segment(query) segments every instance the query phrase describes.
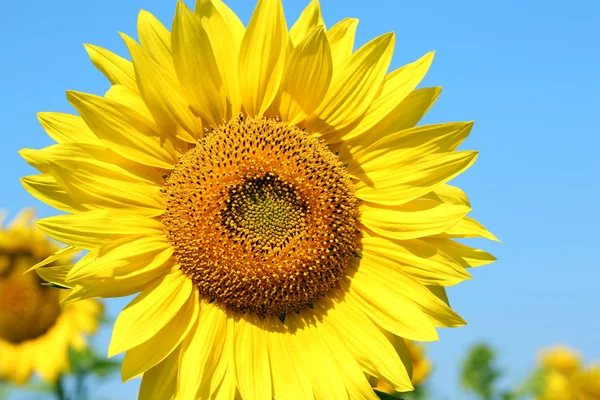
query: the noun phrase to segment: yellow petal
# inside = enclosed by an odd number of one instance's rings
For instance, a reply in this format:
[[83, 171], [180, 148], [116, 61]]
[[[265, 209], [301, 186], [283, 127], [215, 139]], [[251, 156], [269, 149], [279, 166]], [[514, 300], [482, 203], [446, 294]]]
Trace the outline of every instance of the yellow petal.
[[[436, 186], [449, 181], [467, 169], [474, 163], [477, 156], [476, 152], [469, 151], [427, 155], [408, 162], [399, 158], [392, 150], [390, 153], [368, 162], [362, 163], [355, 168], [348, 170], [355, 177], [364, 180], [356, 185], [356, 196], [362, 200], [385, 205], [399, 205], [411, 201], [432, 191]], [[359, 175], [358, 168], [363, 169]]]
[[421, 200], [399, 206], [389, 207], [365, 203], [360, 206], [362, 224], [370, 230], [387, 238], [405, 240], [434, 235], [447, 231], [459, 222], [470, 211], [469, 207]]
[[97, 210], [109, 209], [149, 217], [159, 216], [164, 212], [165, 204], [159, 187], [149, 185], [132, 179], [122, 174], [117, 173], [114, 168], [99, 168], [96, 164], [64, 160], [51, 165], [51, 173], [60, 185], [76, 203], [88, 210]]
[[339, 73], [334, 75], [328, 92], [320, 106], [314, 111], [315, 119], [310, 127], [311, 131], [324, 135], [324, 139], [327, 140], [327, 134], [346, 127], [354, 122], [366, 112], [377, 94], [384, 79], [392, 57], [394, 46], [394, 33], [389, 33], [374, 39], [362, 47], [347, 60], [342, 66]]
[[[374, 159], [391, 152], [399, 158], [407, 159], [433, 153], [453, 152], [466, 138], [469, 134], [473, 125], [472, 121], [470, 122], [457, 122], [429, 125], [419, 126], [402, 130], [388, 135], [372, 143], [372, 138], [366, 138], [365, 143], [360, 142], [362, 137], [358, 137], [353, 143], [359, 145], [351, 150], [354, 159], [364, 162]], [[351, 164], [351, 160], [346, 163]], [[366, 147], [362, 147], [363, 143]]]
[[192, 295], [193, 282], [179, 271], [158, 279], [148, 286], [119, 314], [114, 326], [111, 342], [109, 346], [109, 357], [135, 347], [145, 342], [154, 336], [174, 318], [179, 311]]
[[26, 271], [26, 274], [38, 268], [46, 266], [49, 264], [61, 259], [62, 258], [68, 259], [76, 254], [82, 250], [72, 246], [67, 246], [62, 248], [43, 260], [39, 262]]
[[59, 143], [77, 143], [100, 144], [99, 140], [89, 128], [81, 117], [69, 114], [50, 112], [41, 112], [37, 114], [39, 122], [50, 137]]
[[315, 28], [320, 27], [325, 31], [325, 25], [321, 13], [320, 5], [318, 0], [311, 0], [310, 4], [306, 7], [290, 30], [290, 37], [294, 46], [296, 46], [305, 39], [309, 32]]
[[345, 62], [349, 59], [353, 51], [354, 47], [355, 36], [358, 24], [358, 19], [352, 18], [347, 18], [340, 21], [327, 31], [327, 37], [331, 48], [334, 71], [337, 73]]
[[348, 397], [352, 399], [370, 399], [375, 400], [379, 399], [372, 389], [360, 366], [346, 345], [342, 338], [331, 325], [326, 318], [328, 317], [315, 310], [313, 311], [303, 310], [300, 315], [310, 316], [324, 322], [317, 327], [311, 323], [306, 327], [313, 334], [313, 340], [320, 340], [333, 357], [336, 363], [338, 368], [342, 373], [344, 377], [346, 389], [348, 393]]
[[188, 300], [170, 322], [149, 340], [130, 350], [125, 354], [122, 367], [122, 380], [125, 382], [147, 371], [163, 361], [172, 353], [176, 350], [195, 324], [200, 310], [198, 292], [194, 289]]
[[175, 68], [183, 90], [194, 111], [212, 126], [216, 126], [222, 123], [226, 114], [226, 93], [212, 48], [210, 39], [198, 16], [194, 15], [180, 0], [177, 6], [177, 12], [173, 24], [173, 57], [175, 61]]
[[279, 111], [282, 120], [291, 124], [296, 124], [304, 119], [314, 111], [321, 103], [328, 90], [332, 75], [332, 63], [330, 50], [325, 33], [322, 28], [316, 28], [310, 32], [302, 42], [292, 50], [291, 55], [288, 61], [280, 91], [280, 98]]
[[323, 313], [327, 314], [326, 322], [330, 323], [342, 338], [355, 359], [368, 374], [380, 377], [387, 381], [397, 391], [406, 391], [414, 390], [407, 369], [389, 341], [365, 314], [349, 302], [343, 300], [343, 295], [336, 294], [336, 303], [326, 298], [315, 306]]
[[344, 377], [334, 358], [329, 351], [320, 340], [316, 340], [307, 323], [303, 321], [302, 317], [293, 313], [286, 315], [285, 324], [290, 332], [286, 337], [290, 351], [295, 358], [300, 362], [300, 366], [306, 373], [310, 379], [314, 394], [316, 399], [334, 399], [345, 400], [349, 398], [346, 388]]
[[[340, 140], [347, 140], [360, 135], [374, 126], [385, 117], [405, 99], [415, 88], [421, 81], [427, 72], [433, 60], [434, 53], [430, 52], [418, 60], [394, 71], [386, 76], [381, 88], [381, 92], [375, 99], [360, 122], [347, 133], [343, 135], [343, 132], [338, 136]], [[327, 140], [332, 143], [335, 139], [331, 138]]]
[[[438, 336], [434, 326], [423, 312], [419, 309], [415, 303], [404, 297], [395, 295], [383, 300], [380, 295], [375, 294], [373, 292], [381, 288], [372, 288], [368, 281], [360, 280], [360, 282], [354, 282], [350, 283], [342, 282], [342, 285], [347, 291], [346, 295], [349, 301], [357, 307], [377, 324], [384, 329], [396, 335], [415, 340], [426, 341], [433, 341], [438, 340]], [[386, 291], [385, 294], [391, 294]]]
[[133, 65], [130, 61], [123, 58], [107, 50], [97, 46], [86, 43], [85, 48], [92, 62], [107, 78], [113, 85], [123, 85], [133, 90], [137, 90], [137, 87]]
[[375, 235], [365, 235], [361, 240], [362, 247], [361, 254], [364, 261], [371, 264], [376, 264], [405, 273], [423, 284], [450, 286], [471, 278], [469, 274], [459, 262], [439, 248], [423, 239], [397, 241]]
[[72, 281], [99, 280], [103, 279], [122, 278], [143, 275], [156, 270], [155, 277], [160, 276], [160, 270], [169, 268], [169, 262], [173, 253], [173, 249], [165, 237], [156, 236], [128, 237], [108, 243], [100, 248], [94, 254], [93, 262], [85, 263], [78, 262], [68, 275], [67, 280]]
[[139, 93], [121, 85], [114, 85], [106, 92], [104, 97], [130, 109], [140, 115], [141, 117], [145, 118], [148, 125], [153, 127], [153, 129], [158, 130], [154, 124], [154, 119], [144, 102]]
[[65, 280], [66, 276], [73, 266], [71, 265], [63, 265], [61, 266], [53, 266], [44, 268], [40, 268], [36, 269], [36, 272], [44, 281], [60, 285], [64, 287], [71, 287]]
[[385, 117], [369, 130], [356, 138], [362, 144], [369, 144], [381, 139], [387, 135], [413, 127], [417, 124], [435, 102], [441, 93], [441, 87], [433, 87], [419, 89], [414, 91], [409, 95]]
[[379, 303], [385, 302], [388, 298], [403, 297], [413, 302], [430, 320], [435, 327], [455, 327], [464, 325], [465, 321], [457, 314], [445, 303], [429, 291], [426, 287], [402, 272], [388, 268], [377, 263], [363, 259], [360, 262], [360, 266], [352, 277], [352, 283], [361, 294], [365, 294], [374, 299]]
[[67, 92], [68, 100], [79, 112], [90, 128], [104, 144], [123, 156], [143, 164], [166, 169], [172, 169], [177, 162], [177, 153], [172, 146], [168, 147], [161, 136], [146, 124], [145, 120], [135, 113], [113, 101], [94, 95], [76, 92]]
[[134, 63], [137, 81], [142, 98], [159, 126], [166, 132], [177, 137], [182, 140], [192, 143], [202, 136], [202, 127], [201, 120], [195, 117], [189, 109], [189, 105], [179, 92], [179, 85], [174, 76], [165, 68], [156, 63], [135, 41], [126, 35], [121, 34], [128, 48]]
[[177, 385], [178, 398], [185, 399], [195, 399], [203, 383], [219, 363], [228, 330], [228, 317], [225, 311], [213, 303], [203, 302], [196, 325], [182, 343], [182, 351], [179, 362], [179, 373]]
[[475, 238], [479, 237], [488, 239], [494, 241], [499, 242], [501, 241], [497, 238], [490, 232], [481, 224], [474, 219], [470, 217], [465, 217], [451, 228], [444, 233], [440, 233], [439, 237], [448, 238]]
[[288, 39], [287, 28], [280, 0], [259, 0], [246, 31], [241, 45], [239, 63], [240, 90], [244, 107], [248, 116], [262, 116], [276, 97], [284, 72], [287, 43]]
[[464, 268], [477, 267], [489, 264], [497, 260], [493, 255], [492, 255], [480, 249], [472, 248], [449, 239], [441, 239], [427, 238], [423, 240], [430, 245], [435, 247], [451, 257], [457, 262], [461, 264]]
[[138, 399], [143, 400], [172, 400], [175, 393], [177, 377], [179, 356], [180, 349], [179, 348], [174, 351], [163, 361], [145, 373], [143, 377], [139, 393]]
[[236, 368], [236, 373], [239, 389], [241, 396], [244, 400], [249, 400], [272, 399], [271, 387], [271, 375], [266, 337], [263, 331], [261, 321], [259, 317], [253, 314], [246, 314], [240, 320], [236, 328], [235, 356]]
[[21, 182], [26, 191], [34, 197], [55, 208], [65, 212], [84, 211], [87, 209], [86, 208], [77, 203], [74, 199], [69, 196], [65, 190], [60, 187], [56, 180], [51, 174], [47, 173], [48, 174], [41, 174], [28, 176], [21, 178]]
[[158, 169], [151, 168], [130, 160], [105, 147], [92, 145], [68, 143], [53, 145], [41, 150], [23, 149], [19, 151], [20, 155], [32, 166], [42, 172], [47, 173], [51, 172], [51, 164], [61, 163], [66, 161], [75, 163], [76, 162], [95, 165], [99, 168], [105, 168], [112, 169], [117, 173], [128, 177], [136, 181], [143, 182], [150, 185], [162, 187], [164, 184], [163, 171]]
[[236, 49], [239, 49], [246, 29], [236, 13], [232, 10], [221, 0], [197, 0], [195, 9], [195, 13], [203, 17], [212, 17], [210, 11], [213, 5], [225, 22], [234, 39]]
[[148, 218], [132, 215], [120, 214], [113, 211], [89, 211], [72, 214], [62, 215], [40, 219], [37, 224], [42, 231], [51, 237], [61, 242], [85, 249], [97, 248], [110, 241], [130, 236], [161, 234], [164, 228], [161, 222]]
[[244, 26], [234, 13], [220, 0], [199, 0], [197, 3], [195, 13], [201, 18], [202, 24], [209, 38], [220, 75], [227, 94], [228, 103], [227, 107], [226, 118], [230, 118], [241, 113], [241, 98], [239, 84], [239, 74], [238, 67], [239, 51], [245, 30]]
[[423, 196], [423, 198], [435, 200], [451, 204], [471, 206], [470, 202], [467, 196], [464, 191], [456, 187], [447, 184], [443, 184], [438, 186], [431, 192]]
[[162, 24], [159, 20], [146, 10], [140, 10], [138, 17], [138, 36], [143, 49], [160, 65], [172, 73], [174, 72], [173, 59], [171, 52], [171, 34]]
[[273, 390], [273, 396], [277, 399], [302, 399], [313, 400], [314, 397], [310, 380], [300, 364], [292, 357], [285, 335], [289, 335], [285, 327], [277, 317], [269, 317], [265, 319], [264, 324], [272, 376]]

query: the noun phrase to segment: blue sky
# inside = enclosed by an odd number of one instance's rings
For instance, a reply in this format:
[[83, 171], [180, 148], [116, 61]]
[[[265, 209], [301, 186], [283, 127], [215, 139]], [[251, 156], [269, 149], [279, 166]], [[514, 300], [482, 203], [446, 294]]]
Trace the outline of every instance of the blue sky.
[[[454, 182], [467, 191], [474, 205], [474, 215], [503, 240], [503, 244], [476, 242], [499, 257], [498, 263], [473, 271], [474, 279], [449, 290], [453, 307], [470, 323], [466, 328], [441, 331], [441, 341], [427, 346], [437, 368], [431, 380], [436, 398], [459, 398], [455, 368], [469, 345], [484, 338], [498, 349], [503, 364], [508, 368], [507, 383], [519, 380], [534, 363], [539, 348], [562, 342], [583, 351], [586, 360], [600, 360], [600, 303], [597, 296], [600, 278], [600, 262], [597, 257], [600, 189], [599, 135], [597, 118], [600, 107], [600, 90], [598, 45], [600, 4], [592, 0], [562, 1], [418, 1], [374, 0], [369, 2], [322, 0], [324, 19], [329, 27], [344, 17], [359, 17], [357, 45], [391, 30], [398, 34], [392, 69], [411, 61], [431, 50], [437, 50], [435, 61], [422, 86], [445, 86], [441, 97], [423, 122], [427, 123], [475, 119], [475, 128], [463, 147], [482, 152], [474, 167]], [[35, 205], [43, 217], [55, 212], [32, 198], [20, 186], [19, 177], [33, 173], [16, 152], [23, 147], [40, 148], [51, 143], [35, 119], [36, 111], [72, 111], [63, 93], [67, 88], [101, 94], [109, 85], [91, 65], [81, 43], [93, 43], [127, 55], [117, 31], [136, 35], [135, 21], [140, 7], [150, 11], [169, 26], [176, 1], [154, 0], [40, 0], [31, 2], [4, 2], [0, 7], [0, 45], [3, 55], [0, 65], [2, 132], [0, 151], [1, 208], [14, 212], [24, 206]], [[138, 381], [121, 386], [117, 377], [97, 390], [104, 398], [136, 399]], [[232, 0], [227, 3], [247, 22], [254, 5], [254, 1]], [[285, 0], [287, 22], [292, 23], [305, 5], [305, 1]], [[126, 304], [123, 300], [110, 301], [108, 310], [113, 316]], [[106, 330], [95, 341], [104, 352], [110, 337]]]

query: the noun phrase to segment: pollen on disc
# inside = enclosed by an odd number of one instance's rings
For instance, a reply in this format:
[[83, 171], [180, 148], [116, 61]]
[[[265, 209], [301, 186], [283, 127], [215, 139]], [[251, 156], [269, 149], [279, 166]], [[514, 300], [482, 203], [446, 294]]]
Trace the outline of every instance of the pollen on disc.
[[162, 220], [181, 269], [197, 286], [201, 294], [239, 312], [253, 312], [261, 316], [280, 316], [306, 307], [333, 287], [344, 274], [358, 244], [358, 202], [355, 196], [352, 182], [339, 160], [322, 142], [296, 127], [269, 119], [234, 119], [207, 134], [195, 147], [181, 157], [178, 164], [166, 181], [163, 191], [168, 205]]

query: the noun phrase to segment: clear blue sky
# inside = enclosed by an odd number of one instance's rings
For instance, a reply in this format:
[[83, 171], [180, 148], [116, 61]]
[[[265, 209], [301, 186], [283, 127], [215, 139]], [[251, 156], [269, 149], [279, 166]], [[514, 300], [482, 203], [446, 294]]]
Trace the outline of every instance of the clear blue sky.
[[[599, 2], [593, 0], [568, 2], [551, 0], [464, 1], [322, 0], [325, 20], [328, 26], [345, 17], [359, 17], [357, 45], [385, 32], [396, 31], [397, 41], [393, 69], [434, 49], [438, 51], [433, 66], [422, 85], [444, 85], [443, 93], [424, 123], [475, 119], [474, 131], [463, 147], [482, 152], [475, 166], [456, 181], [470, 195], [476, 216], [505, 243], [477, 243], [497, 255], [499, 262], [473, 272], [474, 279], [450, 290], [452, 304], [470, 324], [465, 328], [441, 331], [441, 341], [427, 346], [437, 368], [431, 381], [437, 398], [459, 399], [455, 369], [468, 345], [483, 338], [497, 347], [506, 366], [510, 365], [508, 382], [518, 380], [533, 364], [539, 348], [561, 341], [582, 351], [587, 360], [600, 360], [600, 303], [598, 299], [600, 272], [598, 227], [600, 223], [599, 147], [600, 143], [597, 120], [600, 108]], [[91, 65], [81, 43], [93, 43], [127, 55], [117, 31], [135, 35], [138, 9], [148, 9], [169, 26], [175, 9], [175, 0], [36, 0], [28, 2], [4, 1], [0, 7], [0, 17], [2, 145], [0, 149], [1, 208], [13, 212], [26, 205], [35, 205], [42, 217], [55, 212], [33, 199], [21, 188], [18, 178], [33, 172], [16, 152], [23, 147], [41, 148], [51, 143], [35, 119], [36, 111], [72, 111], [63, 93], [67, 88], [101, 94], [109, 85]], [[96, 391], [106, 398], [127, 400], [136, 398], [138, 382], [121, 386], [116, 378]], [[227, 3], [247, 22], [255, 1], [232, 0]], [[293, 23], [306, 2], [285, 0], [287, 20]], [[120, 300], [109, 302], [109, 312], [114, 316], [126, 302]], [[107, 330], [97, 340], [100, 350], [105, 351], [110, 337]]]

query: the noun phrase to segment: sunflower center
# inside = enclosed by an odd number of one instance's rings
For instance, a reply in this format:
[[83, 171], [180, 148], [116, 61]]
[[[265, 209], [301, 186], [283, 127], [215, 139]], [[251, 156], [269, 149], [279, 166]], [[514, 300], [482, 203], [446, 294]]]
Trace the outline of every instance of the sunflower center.
[[39, 337], [48, 331], [55, 323], [61, 312], [59, 301], [59, 290], [40, 285], [42, 281], [35, 273], [23, 274], [29, 267], [37, 262], [30, 254], [22, 253], [17, 254], [0, 254], [0, 339], [14, 344], [18, 344]]
[[339, 160], [324, 144], [296, 127], [268, 119], [234, 119], [207, 134], [195, 147], [181, 157], [177, 166], [167, 179], [163, 191], [168, 205], [162, 220], [182, 271], [193, 280], [201, 294], [239, 312], [252, 312], [262, 316], [281, 316], [306, 307], [333, 288], [344, 274], [357, 246], [358, 236], [358, 204], [351, 181]]

